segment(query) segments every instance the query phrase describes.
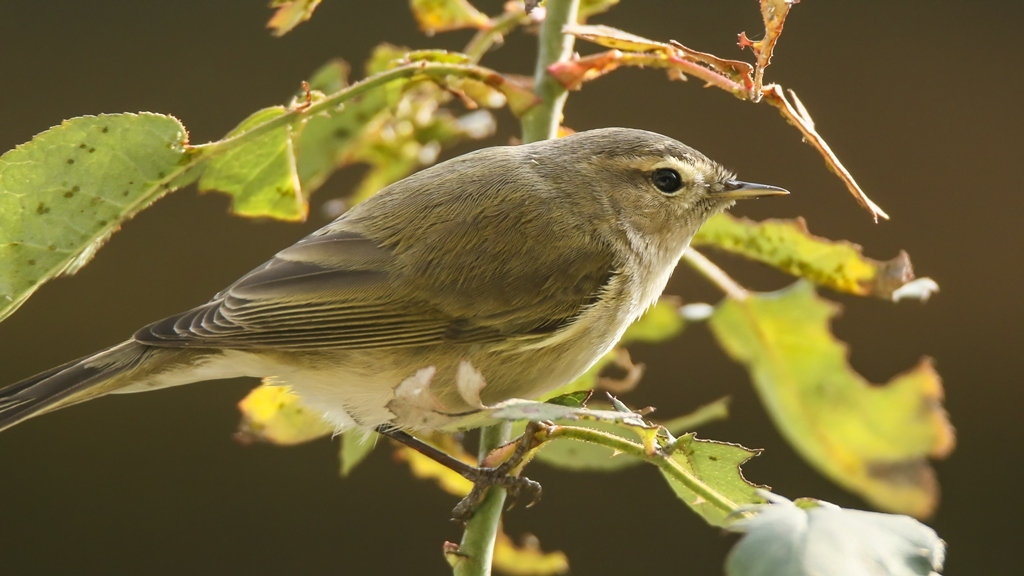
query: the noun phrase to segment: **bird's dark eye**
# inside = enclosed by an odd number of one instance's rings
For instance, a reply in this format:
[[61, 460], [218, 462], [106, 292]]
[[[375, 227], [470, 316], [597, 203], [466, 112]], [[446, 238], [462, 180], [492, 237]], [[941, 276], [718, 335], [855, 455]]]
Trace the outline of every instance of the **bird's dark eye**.
[[664, 193], [669, 194], [677, 192], [682, 188], [683, 184], [682, 178], [676, 170], [668, 168], [659, 168], [652, 173], [652, 181], [657, 188]]

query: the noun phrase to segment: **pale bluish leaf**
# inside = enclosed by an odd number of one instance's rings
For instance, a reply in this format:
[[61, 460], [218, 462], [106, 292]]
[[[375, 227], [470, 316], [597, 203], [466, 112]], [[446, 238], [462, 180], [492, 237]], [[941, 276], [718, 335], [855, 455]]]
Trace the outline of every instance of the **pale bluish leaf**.
[[764, 494], [772, 503], [752, 507], [753, 516], [740, 519], [730, 524], [727, 529], [744, 533], [727, 558], [725, 570], [728, 576], [932, 576], [942, 570], [945, 553], [945, 544], [932, 529], [908, 516], [844, 509], [829, 503], [817, 501], [791, 502], [782, 497]]

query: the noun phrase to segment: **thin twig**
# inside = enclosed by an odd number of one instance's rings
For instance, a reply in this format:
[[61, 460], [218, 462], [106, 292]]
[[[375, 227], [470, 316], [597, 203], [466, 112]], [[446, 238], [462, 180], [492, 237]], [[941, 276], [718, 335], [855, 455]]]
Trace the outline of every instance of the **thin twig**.
[[789, 90], [793, 103], [788, 100], [779, 85], [773, 84], [764, 87], [764, 100], [776, 107], [786, 119], [800, 131], [806, 141], [820, 153], [826, 160], [829, 169], [841, 179], [860, 204], [870, 211], [877, 223], [879, 217], [889, 219], [888, 215], [866, 195], [823, 138], [819, 135], [815, 129], [814, 123], [793, 90]]
[[[752, 48], [756, 56], [755, 67], [740, 61], [724, 59], [691, 49], [673, 40], [666, 43], [645, 39], [619, 30], [602, 27], [584, 26], [570, 27], [569, 32], [592, 42], [614, 48], [623, 43], [632, 46], [631, 51], [622, 51], [613, 59], [614, 51], [558, 65], [552, 72], [561, 77], [563, 82], [577, 90], [584, 81], [591, 80], [615, 69], [621, 65], [665, 68], [700, 78], [709, 85], [723, 89], [738, 98], [756, 103], [765, 100], [779, 109], [783, 116], [801, 132], [806, 140], [820, 153], [829, 169], [840, 178], [857, 201], [870, 212], [875, 221], [890, 218], [879, 206], [869, 199], [814, 127], [813, 122], [791, 89], [792, 104], [777, 84], [762, 86], [764, 70], [769, 65], [773, 49], [781, 34], [786, 16], [795, 0], [761, 0], [762, 12], [765, 25], [765, 39], [756, 42], [750, 41], [745, 34], [740, 34], [740, 46]], [[588, 64], [596, 67], [588, 70]]]
[[[679, 57], [670, 57], [669, 60], [676, 68], [685, 73], [704, 80], [707, 86], [714, 86], [737, 95], [746, 94], [746, 89], [740, 84], [732, 80], [728, 75], [717, 72], [701, 63], [692, 61], [691, 59]], [[683, 46], [671, 41], [678, 48]]]
[[730, 297], [738, 301], [745, 301], [749, 296], [749, 292], [719, 267], [693, 248], [688, 248], [684, 255], [684, 259], [696, 270], [711, 281]]

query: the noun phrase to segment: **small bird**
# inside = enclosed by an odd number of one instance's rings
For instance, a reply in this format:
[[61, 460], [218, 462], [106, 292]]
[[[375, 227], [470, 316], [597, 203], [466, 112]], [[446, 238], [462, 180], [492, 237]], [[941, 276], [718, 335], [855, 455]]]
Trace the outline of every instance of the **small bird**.
[[[468, 361], [486, 381], [481, 400], [488, 405], [511, 398], [534, 398], [578, 377], [615, 345], [627, 327], [658, 299], [695, 232], [707, 219], [740, 199], [789, 193], [780, 188], [737, 181], [734, 174], [692, 148], [658, 133], [609, 127], [525, 145], [486, 148], [435, 165], [387, 187], [326, 226], [280, 252], [200, 306], [143, 327], [123, 343], [0, 389], [0, 431], [35, 416], [111, 393], [139, 392], [209, 380], [243, 376], [270, 377], [288, 387], [339, 430], [459, 430], [473, 410], [455, 386], [459, 366]], [[396, 393], [398, 385], [429, 367], [429, 391], [439, 409], [429, 419], [415, 414]]]

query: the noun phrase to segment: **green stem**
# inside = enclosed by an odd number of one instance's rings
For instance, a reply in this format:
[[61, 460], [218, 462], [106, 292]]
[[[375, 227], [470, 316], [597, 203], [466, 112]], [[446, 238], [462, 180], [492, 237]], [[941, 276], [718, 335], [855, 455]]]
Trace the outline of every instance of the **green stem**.
[[[572, 54], [574, 37], [561, 33], [564, 25], [577, 22], [579, 0], [546, 0], [546, 18], [541, 26], [535, 76], [534, 93], [541, 99], [540, 103], [529, 110], [522, 118], [522, 129], [523, 141], [527, 143], [555, 137], [562, 117], [562, 111], [568, 91], [547, 72], [548, 67], [556, 62], [568, 59]], [[455, 576], [485, 576], [490, 575], [494, 544], [506, 495], [505, 490], [493, 486], [468, 523], [458, 550], [463, 558], [455, 564], [454, 571]], [[495, 448], [509, 442], [511, 424], [506, 422], [483, 428], [481, 432], [480, 453], [481, 461]]]
[[[494, 545], [506, 496], [505, 489], [494, 486], [489, 489], [484, 499], [467, 523], [459, 549], [461, 557], [454, 567], [453, 572], [455, 576], [490, 576]], [[512, 422], [504, 422], [482, 428], [478, 458], [481, 462], [495, 449], [510, 441]]]
[[190, 160], [189, 167], [202, 161], [213, 155], [223, 153], [247, 142], [263, 134], [337, 108], [344, 103], [395, 80], [411, 78], [415, 76], [436, 77], [455, 76], [474, 79], [486, 83], [494, 83], [496, 78], [501, 78], [496, 72], [487, 68], [471, 64], [455, 64], [418, 61], [402, 65], [366, 78], [348, 87], [327, 96], [323, 99], [305, 107], [294, 107], [285, 114], [278, 116], [241, 133], [224, 139], [191, 147], [196, 152]]
[[562, 118], [562, 110], [568, 94], [568, 89], [548, 73], [548, 67], [557, 62], [568, 60], [572, 56], [575, 37], [562, 33], [562, 28], [567, 24], [576, 23], [578, 14], [579, 0], [546, 0], [546, 15], [540, 30], [537, 62], [534, 77], [534, 93], [541, 98], [541, 103], [528, 111], [522, 118], [523, 140], [527, 143], [556, 137]]
[[519, 26], [530, 20], [520, 6], [494, 19], [490, 28], [479, 32], [472, 38], [463, 51], [469, 58], [471, 62], [476, 63], [498, 42], [507, 34]]

